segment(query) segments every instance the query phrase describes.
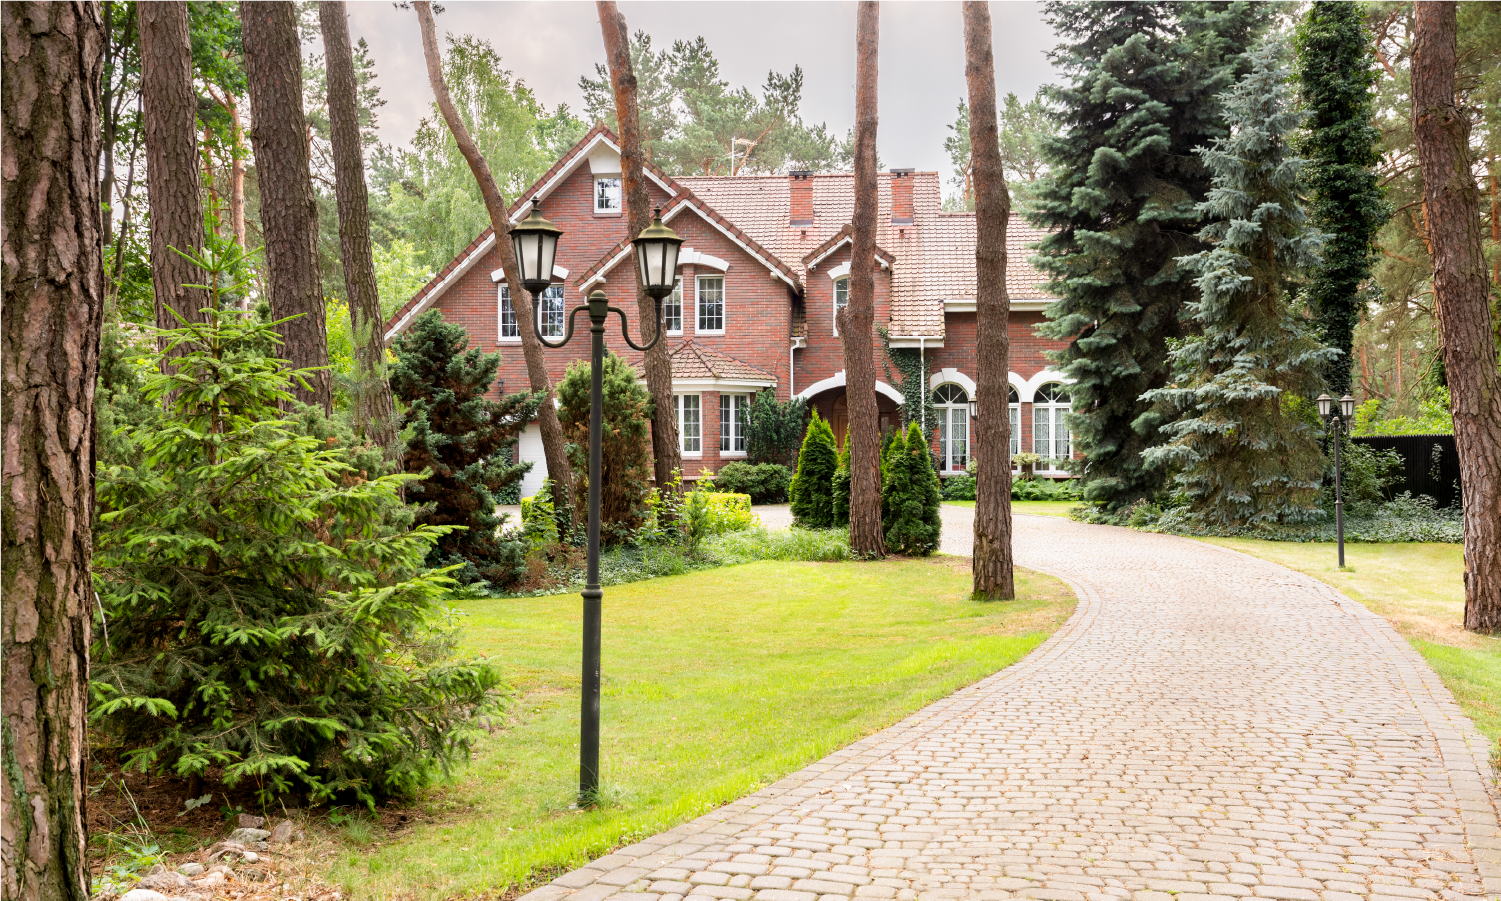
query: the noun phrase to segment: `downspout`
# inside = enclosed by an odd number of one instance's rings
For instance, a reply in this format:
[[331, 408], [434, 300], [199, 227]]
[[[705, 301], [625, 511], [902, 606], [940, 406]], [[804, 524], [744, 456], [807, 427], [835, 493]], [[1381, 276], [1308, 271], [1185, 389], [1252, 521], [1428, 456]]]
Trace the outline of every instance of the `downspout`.
[[[925, 393], [927, 377], [925, 363], [925, 336], [919, 336], [920, 364], [919, 376], [922, 383], [919, 388]], [[926, 404], [919, 393], [919, 405], [921, 426], [925, 439], [930, 440], [926, 427], [925, 414]]]

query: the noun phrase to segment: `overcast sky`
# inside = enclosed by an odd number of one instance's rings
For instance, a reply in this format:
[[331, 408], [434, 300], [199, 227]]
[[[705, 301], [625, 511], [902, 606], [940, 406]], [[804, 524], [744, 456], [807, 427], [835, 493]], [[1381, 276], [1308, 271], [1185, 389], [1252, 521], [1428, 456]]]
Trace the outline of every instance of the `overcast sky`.
[[[854, 120], [854, 2], [627, 2], [619, 3], [631, 32], [646, 29], [657, 47], [703, 35], [718, 58], [722, 75], [733, 87], [748, 86], [758, 92], [770, 68], [784, 73], [801, 64], [805, 74], [802, 115], [808, 123], [826, 122], [833, 132], [843, 137]], [[942, 143], [965, 89], [961, 11], [958, 2], [882, 2], [881, 13], [878, 147], [884, 165], [952, 173]], [[594, 2], [459, 2], [444, 0], [445, 12], [436, 19], [440, 31], [472, 34], [490, 41], [509, 67], [551, 109], [563, 102], [579, 113], [583, 102], [577, 81], [605, 58]], [[386, 0], [348, 3], [352, 36], [368, 41], [385, 105], [378, 114], [382, 140], [403, 147], [432, 105], [415, 14]], [[1045, 54], [1057, 42], [1042, 18], [1041, 2], [992, 2], [998, 96], [1013, 92], [1025, 98], [1054, 78]]]

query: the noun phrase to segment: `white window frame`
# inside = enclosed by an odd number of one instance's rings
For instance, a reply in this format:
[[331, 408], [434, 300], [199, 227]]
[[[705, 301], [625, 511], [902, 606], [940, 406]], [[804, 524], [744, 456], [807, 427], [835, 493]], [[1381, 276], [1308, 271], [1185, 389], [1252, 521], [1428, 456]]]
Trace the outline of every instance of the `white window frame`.
[[[684, 458], [697, 459], [703, 457], [702, 442], [703, 425], [702, 408], [702, 395], [698, 393], [674, 394], [680, 442], [680, 452]], [[694, 415], [694, 429], [691, 436], [688, 427], [688, 419], [685, 414], [691, 405]], [[693, 398], [692, 404], [688, 402], [687, 398]]]
[[1008, 402], [1010, 421], [1010, 456], [1013, 457], [1019, 453], [1021, 448], [1020, 438], [1021, 408], [1018, 394], [1014, 386], [1009, 386], [1008, 391]]
[[[1035, 389], [1033, 404], [1033, 452], [1044, 457], [1041, 472], [1065, 472], [1056, 462], [1071, 460], [1072, 443], [1071, 436], [1064, 416], [1071, 410], [1071, 403], [1067, 398], [1067, 385], [1061, 382], [1050, 382]], [[1064, 395], [1062, 400], [1044, 399], [1044, 393], [1055, 388]], [[1039, 439], [1039, 422], [1046, 423], [1046, 439]], [[1061, 430], [1064, 435], [1060, 442], [1056, 434]]]
[[[546, 289], [540, 296], [541, 303], [536, 308], [537, 323], [543, 337], [551, 339], [562, 338], [566, 333], [566, 325], [567, 311], [563, 285], [555, 284]], [[556, 332], [551, 328], [556, 323]]]
[[[621, 175], [599, 175], [593, 179], [593, 209], [596, 216], [618, 216], [622, 214], [623, 204], [623, 180]], [[616, 204], [614, 208], [601, 208], [599, 204], [601, 199], [600, 188], [600, 182], [611, 181], [615, 182], [616, 195], [614, 199]]]
[[[515, 316], [514, 305], [509, 295], [508, 286], [503, 283], [499, 285], [498, 298], [497, 344], [519, 344], [521, 341], [519, 321]], [[505, 335], [506, 311], [507, 306], [511, 307], [513, 325], [516, 329], [516, 335]]]
[[[839, 334], [837, 324], [837, 315], [841, 308], [848, 305], [848, 301], [850, 285], [850, 277], [844, 276], [834, 280], [834, 285], [832, 299], [833, 314], [832, 319], [832, 333], [836, 338]], [[845, 304], [840, 304], [839, 295], [841, 286], [845, 289]]]
[[[939, 468], [940, 475], [955, 475], [967, 472], [967, 466], [971, 456], [972, 425], [969, 418], [970, 397], [964, 386], [953, 382], [946, 382], [934, 389], [932, 395], [939, 420], [940, 437]], [[964, 430], [962, 457], [962, 464], [955, 468], [954, 442], [951, 433], [958, 422], [963, 422]], [[952, 389], [962, 395], [962, 400], [938, 400], [938, 393], [946, 388]]]
[[[726, 287], [725, 283], [726, 279], [722, 274], [711, 276], [697, 276], [695, 280], [695, 335], [724, 335], [727, 316]], [[719, 328], [702, 328], [704, 300], [703, 302], [704, 284], [708, 281], [719, 281]]]
[[738, 393], [721, 393], [719, 397], [720, 419], [720, 456], [724, 458], [737, 458], [746, 456], [745, 431], [745, 417], [750, 401], [750, 395]]
[[684, 334], [683, 323], [683, 301], [682, 278], [678, 277], [675, 282], [674, 291], [664, 302], [664, 326], [667, 322], [666, 315], [667, 308], [675, 304], [677, 309], [677, 328], [666, 327], [664, 331], [667, 336], [680, 336]]

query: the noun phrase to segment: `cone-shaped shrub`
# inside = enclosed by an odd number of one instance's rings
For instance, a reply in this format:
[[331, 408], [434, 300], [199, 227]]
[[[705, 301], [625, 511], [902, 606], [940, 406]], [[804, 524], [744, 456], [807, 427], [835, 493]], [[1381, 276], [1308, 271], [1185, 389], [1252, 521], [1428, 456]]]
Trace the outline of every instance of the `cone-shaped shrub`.
[[914, 555], [927, 555], [937, 550], [941, 526], [940, 511], [941, 494], [938, 477], [932, 466], [926, 442], [919, 426], [915, 422], [910, 425], [905, 441], [893, 444], [886, 462], [883, 489], [883, 524], [887, 549], [895, 553]]
[[799, 457], [797, 471], [790, 489], [791, 510], [796, 524], [809, 528], [828, 528], [834, 525], [832, 506], [832, 481], [838, 465], [832, 427], [814, 411], [806, 431]]
[[833, 519], [836, 527], [848, 526], [850, 507], [850, 464], [851, 444], [849, 435], [847, 431], [842, 452], [838, 453], [836, 470], [831, 482], [831, 502]]

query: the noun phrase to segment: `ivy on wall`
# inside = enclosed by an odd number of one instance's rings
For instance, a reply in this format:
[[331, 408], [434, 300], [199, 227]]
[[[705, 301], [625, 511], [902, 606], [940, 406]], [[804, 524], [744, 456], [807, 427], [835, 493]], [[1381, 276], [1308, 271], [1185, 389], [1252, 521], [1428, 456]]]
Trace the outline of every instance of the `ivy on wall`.
[[[889, 330], [883, 327], [878, 329], [880, 334], [885, 355], [883, 362], [886, 380], [903, 395], [902, 415], [904, 428], [914, 421], [926, 424], [926, 435], [931, 440], [932, 431], [938, 421], [931, 393], [926, 387], [930, 374], [925, 364], [924, 356], [919, 349], [891, 347]], [[893, 375], [893, 367], [900, 375], [900, 380]]]

